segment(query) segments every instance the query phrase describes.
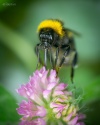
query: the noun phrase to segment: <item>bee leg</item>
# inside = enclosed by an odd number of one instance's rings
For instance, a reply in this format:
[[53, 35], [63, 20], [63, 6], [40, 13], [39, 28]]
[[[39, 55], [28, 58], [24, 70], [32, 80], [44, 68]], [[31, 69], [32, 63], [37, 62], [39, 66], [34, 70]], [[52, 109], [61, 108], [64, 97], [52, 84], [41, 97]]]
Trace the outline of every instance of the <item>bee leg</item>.
[[72, 61], [71, 73], [71, 82], [73, 83], [74, 71], [74, 67], [76, 66], [78, 59], [77, 51], [74, 56], [73, 63]]
[[57, 63], [59, 52], [59, 48], [57, 48], [56, 51], [56, 56], [54, 64], [54, 69], [58, 70], [57, 69]]
[[70, 50], [70, 46], [68, 44], [67, 48], [66, 48], [62, 58], [60, 63], [59, 65], [58, 72], [59, 70], [63, 64], [67, 55], [69, 54]]
[[[42, 43], [44, 47], [44, 66], [47, 68], [47, 56], [49, 56], [50, 59], [50, 62], [51, 62], [51, 45], [47, 42]], [[50, 52], [49, 52], [50, 51]], [[50, 54], [49, 53], [50, 53]]]
[[56, 51], [56, 55], [55, 62], [55, 66], [56, 66], [58, 58], [59, 52], [59, 48], [57, 48]]
[[72, 65], [71, 70], [71, 82], [74, 83], [73, 81], [74, 73], [74, 67]]
[[44, 65], [47, 69], [47, 56], [48, 50], [49, 49], [45, 48], [44, 53]]
[[37, 64], [36, 69], [39, 67], [40, 59], [39, 46], [41, 44], [37, 44], [35, 48], [35, 50], [38, 60]]
[[52, 68], [55, 69], [54, 61], [52, 55], [52, 51], [50, 46], [49, 53], [50, 57], [49, 60], [50, 58], [50, 63]]

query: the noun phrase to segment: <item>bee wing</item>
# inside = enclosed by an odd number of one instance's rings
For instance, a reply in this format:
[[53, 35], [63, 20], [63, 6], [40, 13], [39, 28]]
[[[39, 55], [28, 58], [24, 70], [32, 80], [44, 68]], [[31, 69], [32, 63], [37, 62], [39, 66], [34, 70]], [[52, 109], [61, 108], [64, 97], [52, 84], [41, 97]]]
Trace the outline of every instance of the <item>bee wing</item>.
[[72, 36], [74, 35], [80, 37], [82, 35], [76, 31], [72, 30], [73, 29], [66, 28], [65, 30], [70, 38]]

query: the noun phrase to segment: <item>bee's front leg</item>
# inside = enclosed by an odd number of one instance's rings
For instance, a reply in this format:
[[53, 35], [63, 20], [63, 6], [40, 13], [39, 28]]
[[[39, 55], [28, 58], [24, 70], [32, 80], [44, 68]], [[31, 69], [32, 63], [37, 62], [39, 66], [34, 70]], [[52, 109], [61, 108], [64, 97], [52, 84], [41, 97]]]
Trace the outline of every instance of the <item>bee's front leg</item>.
[[56, 71], [58, 75], [58, 71], [57, 62], [59, 55], [59, 47], [57, 47], [56, 52], [56, 56], [54, 62], [54, 67], [53, 67]]
[[40, 66], [38, 65], [41, 64], [43, 65], [43, 63], [40, 58], [40, 48], [41, 44], [37, 44], [35, 48], [35, 52], [37, 56], [38, 60], [37, 64], [36, 69]]
[[44, 65], [47, 69], [47, 57], [48, 49], [46, 47], [44, 50]]

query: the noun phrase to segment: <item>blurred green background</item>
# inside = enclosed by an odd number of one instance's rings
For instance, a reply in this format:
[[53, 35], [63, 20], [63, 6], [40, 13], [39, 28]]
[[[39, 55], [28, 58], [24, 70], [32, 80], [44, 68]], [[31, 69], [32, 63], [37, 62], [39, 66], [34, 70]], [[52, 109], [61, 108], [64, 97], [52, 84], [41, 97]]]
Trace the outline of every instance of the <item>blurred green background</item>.
[[[42, 20], [50, 18], [57, 18], [63, 20], [65, 26], [78, 32], [81, 34], [81, 37], [75, 37], [76, 45], [77, 50], [79, 55], [79, 62], [78, 67], [75, 72], [75, 76], [74, 80], [77, 88], [81, 88], [82, 93], [84, 96], [83, 100], [83, 104], [86, 105], [87, 109], [86, 114], [87, 114], [86, 125], [100, 125], [100, 1], [98, 0], [31, 0], [27, 1], [11, 0], [0, 0], [0, 125], [17, 125], [19, 120], [19, 116], [18, 116], [15, 108], [19, 106], [16, 104], [22, 100], [16, 92], [15, 89], [19, 88], [20, 85], [27, 82], [30, 75], [35, 71], [37, 62], [37, 58], [33, 50], [36, 44], [39, 43], [38, 35], [36, 31], [38, 25]], [[61, 75], [61, 80], [70, 83], [70, 79], [69, 74], [67, 76], [67, 68], [62, 68], [59, 75]]]

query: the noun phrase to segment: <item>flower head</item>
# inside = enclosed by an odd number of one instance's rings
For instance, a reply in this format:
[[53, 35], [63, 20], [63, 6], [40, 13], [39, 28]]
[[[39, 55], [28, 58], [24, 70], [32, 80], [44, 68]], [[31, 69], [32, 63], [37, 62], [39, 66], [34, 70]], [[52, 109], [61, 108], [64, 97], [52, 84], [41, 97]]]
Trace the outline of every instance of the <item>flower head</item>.
[[64, 125], [62, 124], [73, 125], [84, 125], [83, 120], [85, 117], [85, 115], [79, 113], [79, 108], [77, 103], [75, 103], [75, 99], [73, 96], [72, 92], [68, 91], [67, 86], [67, 84], [63, 83], [59, 83], [59, 79], [60, 78], [56, 77], [56, 72], [55, 70], [51, 70], [50, 72], [45, 69], [45, 67], [41, 68], [43, 69], [37, 70], [36, 70], [34, 74], [30, 78], [29, 82], [24, 85], [21, 85], [21, 86], [17, 91], [20, 95], [26, 98], [27, 98], [28, 101], [23, 100], [19, 105], [19, 109], [18, 107], [17, 110], [18, 114], [22, 115], [21, 121], [20, 125], [47, 125], [48, 123], [51, 124], [58, 124]]

